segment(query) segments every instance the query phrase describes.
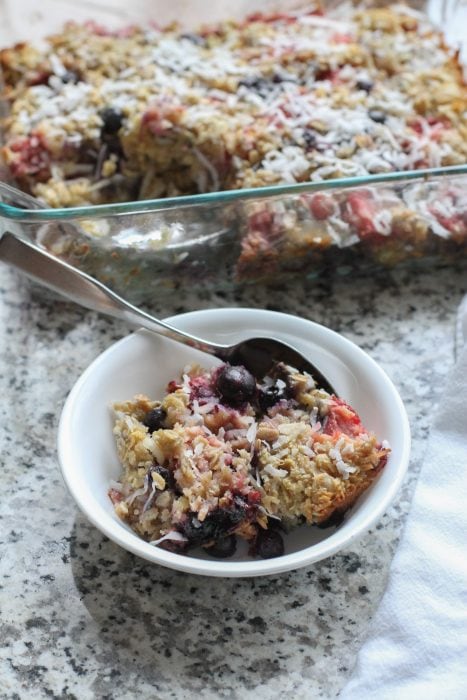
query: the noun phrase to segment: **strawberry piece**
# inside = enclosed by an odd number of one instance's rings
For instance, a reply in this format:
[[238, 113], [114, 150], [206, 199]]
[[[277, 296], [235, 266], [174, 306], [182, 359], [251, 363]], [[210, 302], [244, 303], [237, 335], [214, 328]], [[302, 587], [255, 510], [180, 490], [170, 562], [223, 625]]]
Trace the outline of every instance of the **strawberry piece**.
[[368, 192], [362, 192], [351, 192], [348, 196], [344, 206], [344, 210], [342, 215], [344, 220], [355, 228], [357, 233], [362, 240], [378, 234], [374, 224], [374, 217], [377, 211], [375, 203]]
[[[408, 122], [408, 126], [419, 135], [421, 135], [427, 130], [429, 138], [435, 142], [439, 142], [443, 132], [452, 126], [448, 118], [441, 116], [429, 116], [423, 121], [420, 117], [414, 119]], [[424, 121], [427, 126], [428, 124], [428, 129], [424, 128]]]
[[176, 391], [181, 388], [181, 385], [174, 380], [172, 380], [168, 383], [167, 387], [167, 391], [168, 393], [172, 393]]
[[190, 401], [196, 400], [205, 402], [212, 398], [215, 394], [213, 386], [209, 382], [205, 375], [201, 375], [197, 377], [191, 377], [189, 382], [190, 388]]
[[415, 119], [411, 120], [407, 123], [409, 127], [419, 135], [423, 134], [423, 125], [419, 117]]
[[48, 81], [51, 76], [51, 72], [44, 70], [38, 70], [30, 75], [26, 83], [30, 86], [43, 85], [47, 85]]
[[341, 399], [333, 397], [331, 402], [323, 429], [323, 433], [335, 437], [343, 433], [352, 437], [356, 437], [365, 431], [364, 430], [360, 419], [358, 415], [346, 402]]
[[249, 230], [266, 234], [270, 233], [272, 229], [273, 219], [273, 214], [270, 210], [266, 209], [261, 210], [256, 212], [251, 215], [248, 222], [249, 226]]
[[163, 100], [159, 104], [151, 106], [145, 113], [142, 118], [141, 123], [142, 128], [146, 127], [152, 134], [159, 137], [168, 135], [177, 123], [183, 110], [182, 106]]
[[115, 489], [111, 488], [108, 493], [109, 496], [111, 500], [114, 505], [120, 502], [123, 498], [123, 496], [120, 491], [119, 491]]
[[348, 44], [353, 42], [354, 38], [351, 34], [339, 32], [335, 32], [331, 37], [331, 41], [334, 43], [339, 44]]
[[249, 504], [252, 505], [256, 505], [260, 504], [262, 497], [261, 493], [259, 491], [253, 490], [248, 493], [247, 498]]
[[319, 193], [312, 196], [309, 202], [309, 210], [316, 220], [324, 220], [330, 217], [334, 213], [335, 207], [333, 200], [329, 195]]
[[463, 240], [467, 235], [467, 212], [460, 212], [450, 216], [443, 215], [433, 207], [428, 207], [430, 212], [439, 223], [442, 226], [450, 232], [454, 240]]
[[[285, 13], [278, 12], [264, 13], [260, 12], [256, 12], [249, 15], [246, 19], [245, 24], [255, 22], [273, 23], [275, 22], [282, 21], [288, 24], [296, 23], [298, 18], [293, 15]], [[308, 13], [311, 14], [316, 14], [314, 13]]]
[[10, 151], [15, 154], [14, 158], [10, 164], [10, 168], [13, 176], [19, 178], [34, 175], [37, 180], [44, 181], [50, 177], [50, 156], [46, 145], [44, 139], [41, 134], [31, 133], [31, 136], [19, 138], [9, 144]]
[[315, 76], [316, 80], [323, 81], [330, 81], [334, 84], [337, 84], [339, 81], [339, 69], [333, 69], [329, 67], [325, 67], [327, 68], [322, 68], [317, 70]]

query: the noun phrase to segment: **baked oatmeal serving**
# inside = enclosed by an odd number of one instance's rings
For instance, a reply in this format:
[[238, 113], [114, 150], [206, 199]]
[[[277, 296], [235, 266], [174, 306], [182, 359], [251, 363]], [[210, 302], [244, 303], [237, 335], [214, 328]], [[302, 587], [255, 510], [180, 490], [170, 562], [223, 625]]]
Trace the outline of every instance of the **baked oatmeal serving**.
[[119, 458], [123, 468], [121, 479], [111, 483], [109, 494], [118, 516], [150, 543], [175, 552], [186, 553], [198, 545], [215, 557], [225, 558], [235, 554], [237, 537], [248, 541], [250, 555], [265, 558], [278, 556], [284, 553], [283, 534], [301, 524], [325, 526], [338, 524], [346, 511], [369, 486], [386, 464], [390, 446], [364, 428], [358, 415], [345, 401], [318, 388], [311, 376], [279, 363], [259, 382], [244, 368], [225, 364], [210, 371], [194, 366], [187, 367], [179, 380], [169, 382], [166, 396], [160, 401], [140, 395], [131, 400], [113, 405], [116, 416], [114, 431]]

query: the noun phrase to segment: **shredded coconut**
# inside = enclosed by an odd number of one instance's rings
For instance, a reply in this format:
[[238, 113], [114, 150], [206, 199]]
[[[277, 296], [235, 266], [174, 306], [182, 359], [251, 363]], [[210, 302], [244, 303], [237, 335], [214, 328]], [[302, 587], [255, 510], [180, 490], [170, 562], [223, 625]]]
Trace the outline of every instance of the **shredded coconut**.
[[189, 540], [183, 535], [177, 531], [172, 531], [155, 540], [150, 541], [149, 544], [153, 545], [157, 545], [164, 541], [168, 540], [182, 542], [186, 542]]
[[281, 469], [279, 469], [270, 464], [267, 464], [263, 469], [262, 471], [272, 477], [283, 478], [287, 476], [288, 474], [287, 470]]

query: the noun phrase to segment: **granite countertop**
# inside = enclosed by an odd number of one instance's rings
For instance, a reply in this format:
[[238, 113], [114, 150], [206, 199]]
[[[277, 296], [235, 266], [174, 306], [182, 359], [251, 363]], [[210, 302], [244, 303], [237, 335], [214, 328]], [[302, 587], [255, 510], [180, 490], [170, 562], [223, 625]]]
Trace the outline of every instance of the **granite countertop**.
[[67, 303], [44, 298], [38, 290], [2, 265], [0, 269], [0, 371], [1, 413], [0, 604], [1, 616], [0, 677], [1, 697], [6, 699], [73, 698], [242, 698], [335, 698], [349, 675], [371, 617], [381, 597], [424, 450], [432, 413], [447, 373], [454, 360], [454, 324], [456, 307], [467, 287], [464, 269], [385, 273], [373, 278], [348, 278], [306, 287], [302, 284], [235, 295], [215, 295], [210, 298], [182, 297], [153, 310], [165, 315], [196, 308], [219, 306], [256, 306], [290, 312], [321, 322], [356, 342], [384, 367], [399, 389], [407, 407], [413, 431], [413, 451], [409, 475], [396, 501], [375, 528], [341, 554], [296, 572], [258, 579], [209, 579], [166, 570], [137, 558], [106, 539], [78, 512], [60, 477], [55, 444], [58, 420], [64, 400], [79, 375], [95, 356], [130, 330], [122, 323], [111, 321]]

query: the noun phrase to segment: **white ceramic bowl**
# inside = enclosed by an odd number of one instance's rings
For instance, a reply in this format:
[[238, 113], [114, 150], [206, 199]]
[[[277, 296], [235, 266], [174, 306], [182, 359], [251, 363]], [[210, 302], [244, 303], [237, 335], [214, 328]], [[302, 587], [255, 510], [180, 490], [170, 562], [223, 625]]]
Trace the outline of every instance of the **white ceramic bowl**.
[[358, 501], [339, 528], [322, 529], [302, 526], [285, 537], [285, 554], [278, 558], [263, 560], [249, 558], [245, 549], [240, 548], [232, 560], [216, 560], [203, 553], [188, 556], [169, 552], [143, 541], [116, 516], [107, 493], [110, 479], [118, 479], [121, 470], [114, 445], [110, 404], [131, 398], [139, 392], [155, 398], [162, 397], [169, 379], [176, 378], [187, 363], [195, 360], [209, 369], [217, 360], [182, 345], [145, 331], [139, 331], [117, 342], [98, 357], [78, 380], [66, 401], [59, 426], [58, 449], [62, 473], [69, 490], [80, 508], [93, 524], [112, 540], [131, 552], [157, 564], [192, 573], [215, 576], [255, 576], [287, 571], [307, 565], [334, 554], [367, 531], [384, 512], [394, 497], [403, 479], [408, 463], [410, 447], [410, 429], [405, 409], [395, 387], [381, 368], [358, 347], [338, 334], [322, 326], [290, 315], [254, 309], [216, 309], [189, 313], [167, 319], [177, 327], [218, 342], [231, 343], [256, 335], [269, 335], [281, 338], [294, 345], [314, 362], [330, 380], [337, 392], [357, 410], [365, 426], [374, 431], [381, 440], [388, 439], [392, 449], [387, 465], [373, 485]]

